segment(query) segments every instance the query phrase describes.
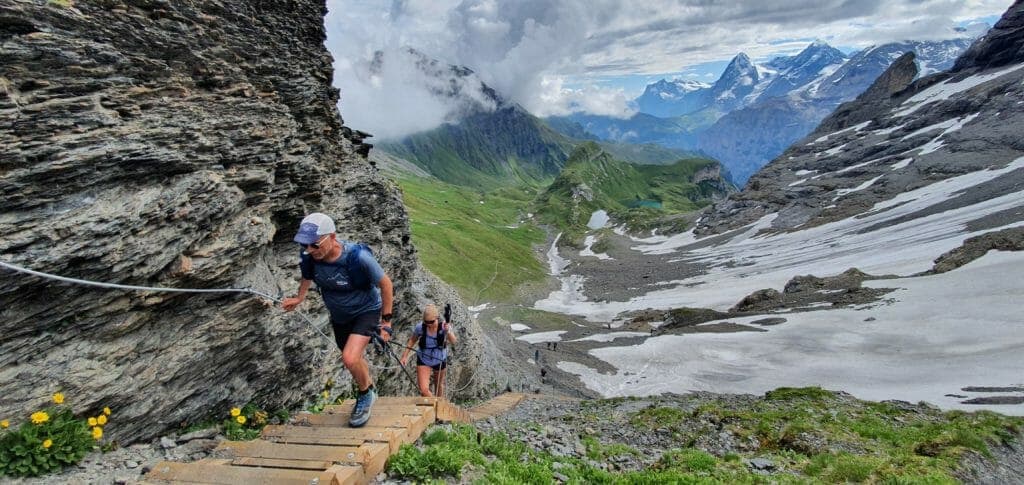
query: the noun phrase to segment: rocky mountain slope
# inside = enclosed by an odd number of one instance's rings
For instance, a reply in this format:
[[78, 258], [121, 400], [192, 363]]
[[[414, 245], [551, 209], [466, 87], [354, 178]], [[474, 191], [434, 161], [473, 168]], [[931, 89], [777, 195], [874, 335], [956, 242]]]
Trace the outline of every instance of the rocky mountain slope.
[[[786, 150], [751, 179], [745, 190], [719, 205], [702, 221], [696, 232], [701, 234], [721, 232], [748, 224], [768, 214], [779, 214], [770, 224], [775, 231], [811, 227], [872, 210], [879, 211], [908, 202], [900, 195], [926, 186], [941, 187], [941, 180], [979, 173], [979, 183], [968, 190], [951, 193], [941, 203], [915, 212], [910, 218], [920, 218], [990, 200], [1019, 197], [1024, 183], [1024, 146], [1019, 135], [1024, 122], [1024, 40], [1024, 6], [1018, 0], [988, 34], [974, 43], [951, 70], [914, 80], [918, 72], [912, 53], [899, 58], [861, 97], [843, 105], [821, 123], [815, 131]], [[1019, 207], [971, 221], [967, 226], [971, 231], [1019, 223], [1024, 217]]]
[[[404, 331], [424, 302], [453, 303], [466, 345], [450, 375], [452, 389], [471, 397], [507, 371], [484, 353], [488, 342], [454, 293], [420, 268], [399, 192], [366, 161], [362, 136], [343, 126], [336, 107], [339, 94], [331, 85], [331, 58], [324, 46], [323, 1], [303, 0], [291, 2], [5, 2], [0, 5], [0, 253], [3, 261], [69, 277], [146, 286], [203, 288], [248, 287], [277, 296], [294, 293], [298, 283], [296, 245], [290, 241], [299, 220], [307, 212], [320, 211], [335, 215], [340, 235], [369, 243], [396, 285], [398, 328]], [[218, 294], [195, 296], [168, 293], [110, 291], [61, 284], [0, 269], [0, 416], [18, 416], [39, 408], [52, 392], [63, 391], [78, 411], [94, 413], [107, 405], [118, 417], [108, 433], [122, 443], [155, 436], [165, 430], [250, 401], [269, 409], [295, 406], [316, 393], [341, 367], [335, 346], [299, 319], [250, 296]], [[395, 369], [383, 372], [377, 382], [387, 392], [412, 387]], [[326, 320], [321, 305], [314, 301], [304, 308], [318, 323]]]

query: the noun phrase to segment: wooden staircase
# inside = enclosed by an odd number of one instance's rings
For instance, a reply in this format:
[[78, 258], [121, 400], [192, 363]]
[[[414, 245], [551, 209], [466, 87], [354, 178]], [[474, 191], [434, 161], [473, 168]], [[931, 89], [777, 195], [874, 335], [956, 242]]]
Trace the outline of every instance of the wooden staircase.
[[467, 423], [507, 412], [528, 396], [524, 394], [506, 393], [478, 406], [465, 410], [441, 398], [408, 397], [379, 397], [373, 407], [371, 417], [363, 428], [349, 428], [348, 422], [355, 400], [348, 400], [339, 405], [327, 406], [321, 414], [300, 413], [287, 425], [269, 425], [264, 428], [260, 439], [252, 441], [225, 441], [220, 444], [214, 454], [221, 458], [209, 458], [190, 463], [160, 462], [142, 479], [144, 484], [245, 484], [343, 485], [367, 483], [383, 471], [388, 458], [397, 452], [402, 444], [414, 442], [434, 422], [456, 422]]

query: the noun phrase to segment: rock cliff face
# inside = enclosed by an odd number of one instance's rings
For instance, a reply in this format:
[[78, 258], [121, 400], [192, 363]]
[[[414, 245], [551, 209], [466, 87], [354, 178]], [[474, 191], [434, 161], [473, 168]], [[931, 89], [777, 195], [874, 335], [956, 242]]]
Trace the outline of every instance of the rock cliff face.
[[[1024, 188], [1024, 143], [1019, 135], [1024, 122], [1024, 1], [1016, 1], [986, 37], [979, 39], [958, 59], [953, 69], [913, 81], [917, 73], [911, 53], [899, 59], [864, 93], [854, 101], [842, 105], [805, 138], [797, 142], [751, 178], [745, 189], [719, 204], [703, 218], [695, 232], [702, 234], [718, 233], [744, 226], [772, 214], [778, 214], [771, 223], [772, 230], [802, 229], [909, 202], [899, 195], [933, 184], [941, 194], [940, 181], [968, 174], [999, 170], [997, 177], [962, 191], [941, 198], [943, 202], [914, 213], [909, 219], [919, 219], [1001, 197], [1019, 198]], [[1024, 219], [1024, 212], [1018, 207], [977, 219], [967, 224], [972, 231], [1015, 224]]]
[[[273, 295], [291, 295], [297, 289], [297, 246], [290, 240], [299, 221], [306, 212], [321, 211], [335, 216], [341, 236], [368, 242], [395, 283], [399, 332], [408, 328], [424, 302], [453, 303], [464, 341], [449, 375], [450, 388], [472, 396], [494, 380], [495, 365], [477, 369], [486, 340], [455, 293], [419, 268], [400, 194], [367, 160], [361, 134], [344, 127], [337, 110], [338, 91], [331, 86], [331, 58], [324, 46], [324, 0], [168, 2], [164, 0], [14, 1], [0, 3], [0, 256], [6, 262], [65, 276], [133, 285], [200, 288], [250, 287]], [[335, 347], [295, 314], [286, 314], [252, 296], [216, 294], [199, 296], [102, 290], [61, 284], [0, 269], [0, 416], [17, 416], [43, 405], [51, 392], [63, 391], [78, 411], [94, 413], [103, 406], [114, 408], [116, 420], [107, 431], [123, 443], [154, 436], [173, 426], [252, 401], [268, 408], [295, 406], [318, 391], [329, 376], [348, 381]], [[382, 370], [377, 384], [387, 392], [412, 388], [395, 368]], [[316, 296], [302, 308], [319, 324], [326, 324], [326, 314]]]

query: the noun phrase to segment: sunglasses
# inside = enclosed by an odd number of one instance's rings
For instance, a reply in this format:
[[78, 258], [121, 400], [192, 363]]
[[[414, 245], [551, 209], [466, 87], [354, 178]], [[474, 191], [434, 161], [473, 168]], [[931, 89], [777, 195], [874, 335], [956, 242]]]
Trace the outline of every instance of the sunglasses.
[[437, 323], [437, 319], [432, 319], [434, 320], [424, 320], [424, 323], [430, 324], [434, 324]]
[[322, 242], [330, 235], [325, 235], [325, 236], [319, 239], [315, 242], [310, 244], [302, 245], [304, 248], [309, 249], [309, 248], [316, 249], [320, 249]]

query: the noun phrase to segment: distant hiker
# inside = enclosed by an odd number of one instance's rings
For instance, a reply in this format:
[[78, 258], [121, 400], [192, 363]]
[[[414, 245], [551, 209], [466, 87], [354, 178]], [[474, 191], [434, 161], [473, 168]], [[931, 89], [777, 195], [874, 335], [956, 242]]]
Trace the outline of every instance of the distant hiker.
[[535, 353], [534, 360], [535, 362], [539, 362], [539, 349], [535, 349]]
[[552, 349], [553, 351], [557, 351], [557, 348], [558, 342], [552, 342]]
[[551, 342], [546, 342], [546, 348], [547, 350], [551, 350]]
[[544, 369], [542, 366], [540, 374], [541, 376], [541, 382], [544, 383], [546, 382], [546, 376], [547, 372], [545, 367]]
[[380, 325], [380, 338], [387, 342], [390, 338], [393, 297], [392, 283], [372, 254], [368, 247], [360, 243], [344, 242], [337, 239], [333, 219], [321, 213], [313, 213], [303, 219], [294, 240], [303, 247], [300, 256], [301, 281], [297, 296], [283, 299], [282, 306], [285, 311], [291, 311], [304, 301], [310, 286], [315, 282], [328, 311], [337, 346], [342, 350], [342, 360], [358, 386], [359, 392], [350, 421], [351, 427], [360, 427], [366, 424], [377, 396], [370, 373], [369, 365], [365, 358], [365, 349]]
[[[436, 371], [436, 396], [444, 396], [444, 387], [448, 354], [446, 345], [456, 343], [457, 339], [448, 321], [439, 317], [437, 309], [433, 304], [427, 304], [423, 312], [422, 322], [416, 325], [407, 343], [400, 360], [402, 366], [406, 365], [411, 349], [418, 340], [417, 361], [417, 379], [420, 392], [422, 396], [431, 397], [435, 395], [430, 389], [430, 375]], [[446, 317], [450, 319], [450, 307], [446, 305]]]

